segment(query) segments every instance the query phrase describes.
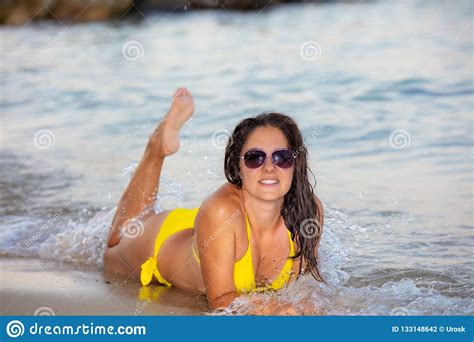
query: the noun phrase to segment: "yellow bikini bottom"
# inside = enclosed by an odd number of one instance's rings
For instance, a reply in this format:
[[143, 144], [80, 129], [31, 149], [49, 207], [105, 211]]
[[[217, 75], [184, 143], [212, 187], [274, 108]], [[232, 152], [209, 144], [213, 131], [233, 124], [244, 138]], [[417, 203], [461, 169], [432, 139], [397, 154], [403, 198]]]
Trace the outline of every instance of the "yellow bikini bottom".
[[163, 278], [158, 269], [157, 262], [157, 257], [160, 249], [163, 244], [169, 237], [178, 232], [187, 229], [193, 228], [195, 218], [198, 212], [199, 208], [191, 209], [178, 208], [171, 211], [165, 219], [155, 240], [154, 253], [153, 257], [149, 257], [141, 266], [141, 276], [140, 276], [142, 285], [147, 286], [151, 281], [154, 274], [156, 278], [161, 284], [169, 287], [173, 285]]

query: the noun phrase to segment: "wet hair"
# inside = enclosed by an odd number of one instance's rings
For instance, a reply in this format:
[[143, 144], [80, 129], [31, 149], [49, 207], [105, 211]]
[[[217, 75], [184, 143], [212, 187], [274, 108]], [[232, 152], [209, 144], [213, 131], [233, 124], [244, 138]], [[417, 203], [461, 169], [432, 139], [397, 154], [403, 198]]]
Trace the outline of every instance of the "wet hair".
[[320, 212], [314, 197], [314, 186], [308, 181], [308, 171], [312, 174], [316, 185], [316, 180], [307, 163], [307, 149], [303, 141], [301, 132], [293, 119], [283, 114], [270, 112], [261, 114], [255, 117], [245, 119], [238, 124], [229, 138], [225, 153], [224, 166], [225, 175], [228, 181], [241, 189], [242, 182], [239, 162], [243, 147], [248, 137], [256, 128], [268, 126], [278, 128], [285, 136], [288, 143], [288, 148], [296, 153], [293, 177], [291, 187], [284, 197], [284, 201], [281, 211], [286, 226], [290, 230], [292, 239], [298, 242], [298, 249], [292, 259], [303, 257], [299, 269], [298, 276], [302, 275], [302, 264], [305, 263], [307, 268], [315, 279], [326, 283], [318, 269], [318, 263], [315, 248], [321, 239], [322, 227], [319, 220]]

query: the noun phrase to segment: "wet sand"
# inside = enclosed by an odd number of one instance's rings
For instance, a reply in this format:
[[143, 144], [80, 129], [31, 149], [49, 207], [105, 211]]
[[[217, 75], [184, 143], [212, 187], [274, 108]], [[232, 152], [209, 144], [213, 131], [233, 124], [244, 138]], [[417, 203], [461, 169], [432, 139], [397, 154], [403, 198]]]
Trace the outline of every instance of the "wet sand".
[[133, 279], [128, 280], [113, 274], [85, 266], [77, 266], [71, 263], [63, 263], [25, 258], [16, 258], [0, 257], [0, 299], [2, 315], [78, 315], [202, 315], [209, 311], [206, 298], [173, 288], [167, 288], [160, 286], [150, 286], [142, 288], [139, 282]]

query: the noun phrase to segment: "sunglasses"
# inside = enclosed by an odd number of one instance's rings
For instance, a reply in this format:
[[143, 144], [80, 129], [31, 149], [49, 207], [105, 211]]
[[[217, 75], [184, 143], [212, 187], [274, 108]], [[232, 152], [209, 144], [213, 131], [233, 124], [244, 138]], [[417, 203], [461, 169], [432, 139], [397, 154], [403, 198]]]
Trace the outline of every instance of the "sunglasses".
[[[277, 149], [271, 153], [271, 157], [274, 165], [280, 168], [286, 169], [291, 167], [294, 165], [296, 157], [296, 153], [290, 150], [286, 149]], [[245, 160], [244, 161], [247, 168], [254, 169], [261, 167], [265, 162], [267, 157], [267, 153], [260, 149], [251, 149], [244, 154], [244, 156], [240, 156], [240, 158]]]

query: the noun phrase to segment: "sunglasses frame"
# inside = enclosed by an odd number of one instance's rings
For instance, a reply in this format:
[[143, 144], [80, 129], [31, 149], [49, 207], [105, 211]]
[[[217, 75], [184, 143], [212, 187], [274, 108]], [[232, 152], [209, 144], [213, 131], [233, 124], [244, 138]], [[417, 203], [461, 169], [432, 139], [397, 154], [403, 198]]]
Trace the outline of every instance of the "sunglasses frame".
[[[270, 154], [273, 165], [281, 169], [288, 169], [294, 166], [295, 164], [295, 160], [297, 156], [297, 153], [289, 149], [281, 148], [273, 150], [271, 153], [262, 149], [256, 148], [252, 148], [245, 152], [244, 156], [239, 156], [239, 159], [244, 159], [244, 163], [247, 168], [252, 169], [257, 169], [263, 166], [265, 163], [267, 159], [269, 154]], [[292, 153], [292, 157], [293, 157], [292, 161], [292, 165], [286, 168], [278, 166], [275, 162], [274, 159], [273, 154], [279, 151], [287, 151]], [[265, 154], [265, 158], [260, 166], [254, 168], [250, 167], [246, 164], [245, 157], [246, 154], [253, 151], [263, 152]]]

